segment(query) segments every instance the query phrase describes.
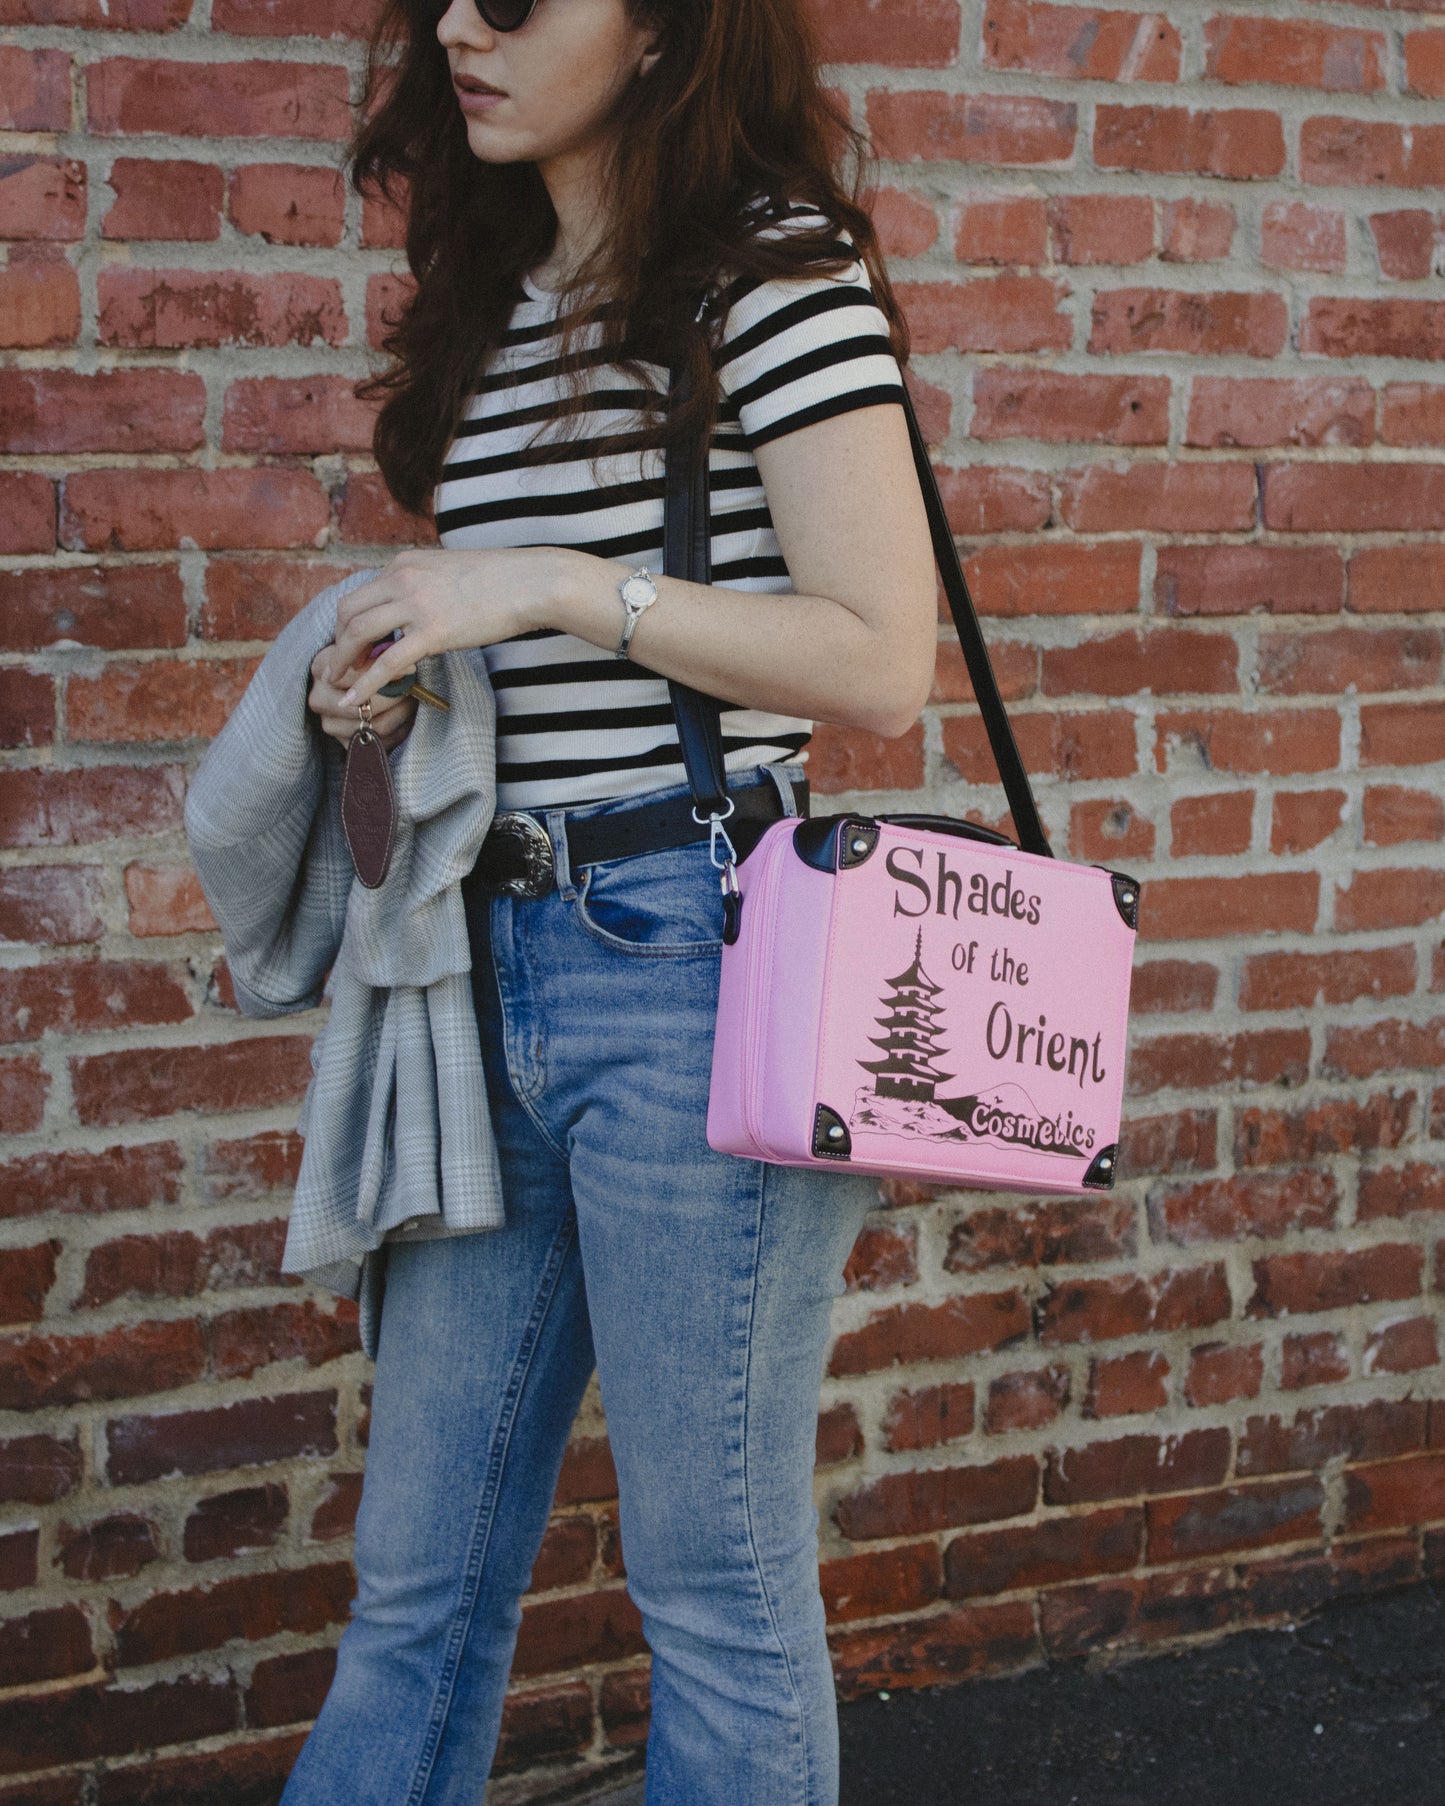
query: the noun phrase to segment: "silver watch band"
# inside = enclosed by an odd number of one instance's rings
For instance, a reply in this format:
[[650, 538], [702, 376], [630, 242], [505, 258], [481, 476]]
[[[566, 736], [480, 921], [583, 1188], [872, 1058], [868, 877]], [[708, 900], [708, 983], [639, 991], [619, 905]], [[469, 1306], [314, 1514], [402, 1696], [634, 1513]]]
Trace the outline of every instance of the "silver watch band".
[[642, 568], [631, 572], [619, 585], [619, 592], [627, 615], [621, 638], [614, 654], [618, 658], [628, 658], [631, 638], [640, 615], [657, 600], [658, 593], [650, 573]]

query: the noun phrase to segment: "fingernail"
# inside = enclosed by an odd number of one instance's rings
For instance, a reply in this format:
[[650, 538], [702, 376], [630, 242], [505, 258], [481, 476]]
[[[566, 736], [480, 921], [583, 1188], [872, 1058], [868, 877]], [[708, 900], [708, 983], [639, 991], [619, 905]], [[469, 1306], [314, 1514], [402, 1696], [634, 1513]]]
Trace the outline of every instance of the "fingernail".
[[356, 690], [353, 688], [347, 690], [343, 695], [341, 699], [342, 703], [346, 705], [350, 705], [354, 703], [356, 699]]

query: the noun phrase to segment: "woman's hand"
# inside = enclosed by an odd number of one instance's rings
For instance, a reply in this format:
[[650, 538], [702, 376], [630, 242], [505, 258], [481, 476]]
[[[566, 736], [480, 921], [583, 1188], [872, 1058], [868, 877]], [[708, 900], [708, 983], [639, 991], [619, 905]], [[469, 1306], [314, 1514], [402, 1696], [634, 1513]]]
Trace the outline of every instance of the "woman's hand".
[[[318, 717], [322, 730], [346, 746], [361, 724], [358, 707], [345, 707], [341, 701], [341, 691], [325, 676], [336, 648], [334, 644], [319, 650], [311, 664], [312, 684], [306, 704]], [[386, 751], [390, 752], [406, 738], [419, 705], [414, 696], [396, 698], [384, 697], [378, 699], [382, 706], [373, 710], [371, 724]], [[349, 668], [341, 674], [347, 683], [358, 674]]]
[[[322, 674], [335, 687], [341, 708], [353, 711], [388, 682], [414, 671], [420, 658], [448, 651], [489, 645], [546, 624], [559, 578], [559, 554], [552, 546], [471, 550], [411, 547], [397, 555], [377, 577], [349, 592], [338, 602], [336, 641], [320, 655], [328, 661]], [[368, 657], [371, 644], [389, 637], [399, 627], [405, 635], [373, 660]]]

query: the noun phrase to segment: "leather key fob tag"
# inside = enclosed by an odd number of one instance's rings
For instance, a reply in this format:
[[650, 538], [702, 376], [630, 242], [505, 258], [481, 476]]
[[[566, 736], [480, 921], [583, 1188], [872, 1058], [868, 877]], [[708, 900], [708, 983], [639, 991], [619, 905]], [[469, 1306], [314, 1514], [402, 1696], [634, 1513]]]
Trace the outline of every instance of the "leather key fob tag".
[[347, 744], [341, 798], [341, 816], [344, 833], [360, 883], [369, 888], [380, 888], [389, 870], [397, 822], [397, 801], [387, 753], [373, 729], [362, 726]]

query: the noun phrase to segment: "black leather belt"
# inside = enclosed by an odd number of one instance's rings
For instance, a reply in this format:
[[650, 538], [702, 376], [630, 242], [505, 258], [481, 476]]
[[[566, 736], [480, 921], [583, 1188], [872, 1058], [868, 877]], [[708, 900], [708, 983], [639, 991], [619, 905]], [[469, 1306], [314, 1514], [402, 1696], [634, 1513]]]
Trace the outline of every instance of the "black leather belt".
[[[565, 829], [569, 865], [574, 869], [590, 863], [681, 846], [709, 838], [710, 825], [696, 821], [691, 794], [607, 814], [566, 820]], [[526, 897], [544, 896], [556, 883], [551, 842], [540, 812], [508, 811], [495, 816], [466, 881], [486, 890]], [[735, 806], [723, 823], [740, 859], [745, 859], [768, 824], [783, 817], [784, 811], [776, 786], [768, 780], [729, 792]], [[795, 805], [803, 816], [809, 815], [809, 784], [805, 779], [793, 782]]]

